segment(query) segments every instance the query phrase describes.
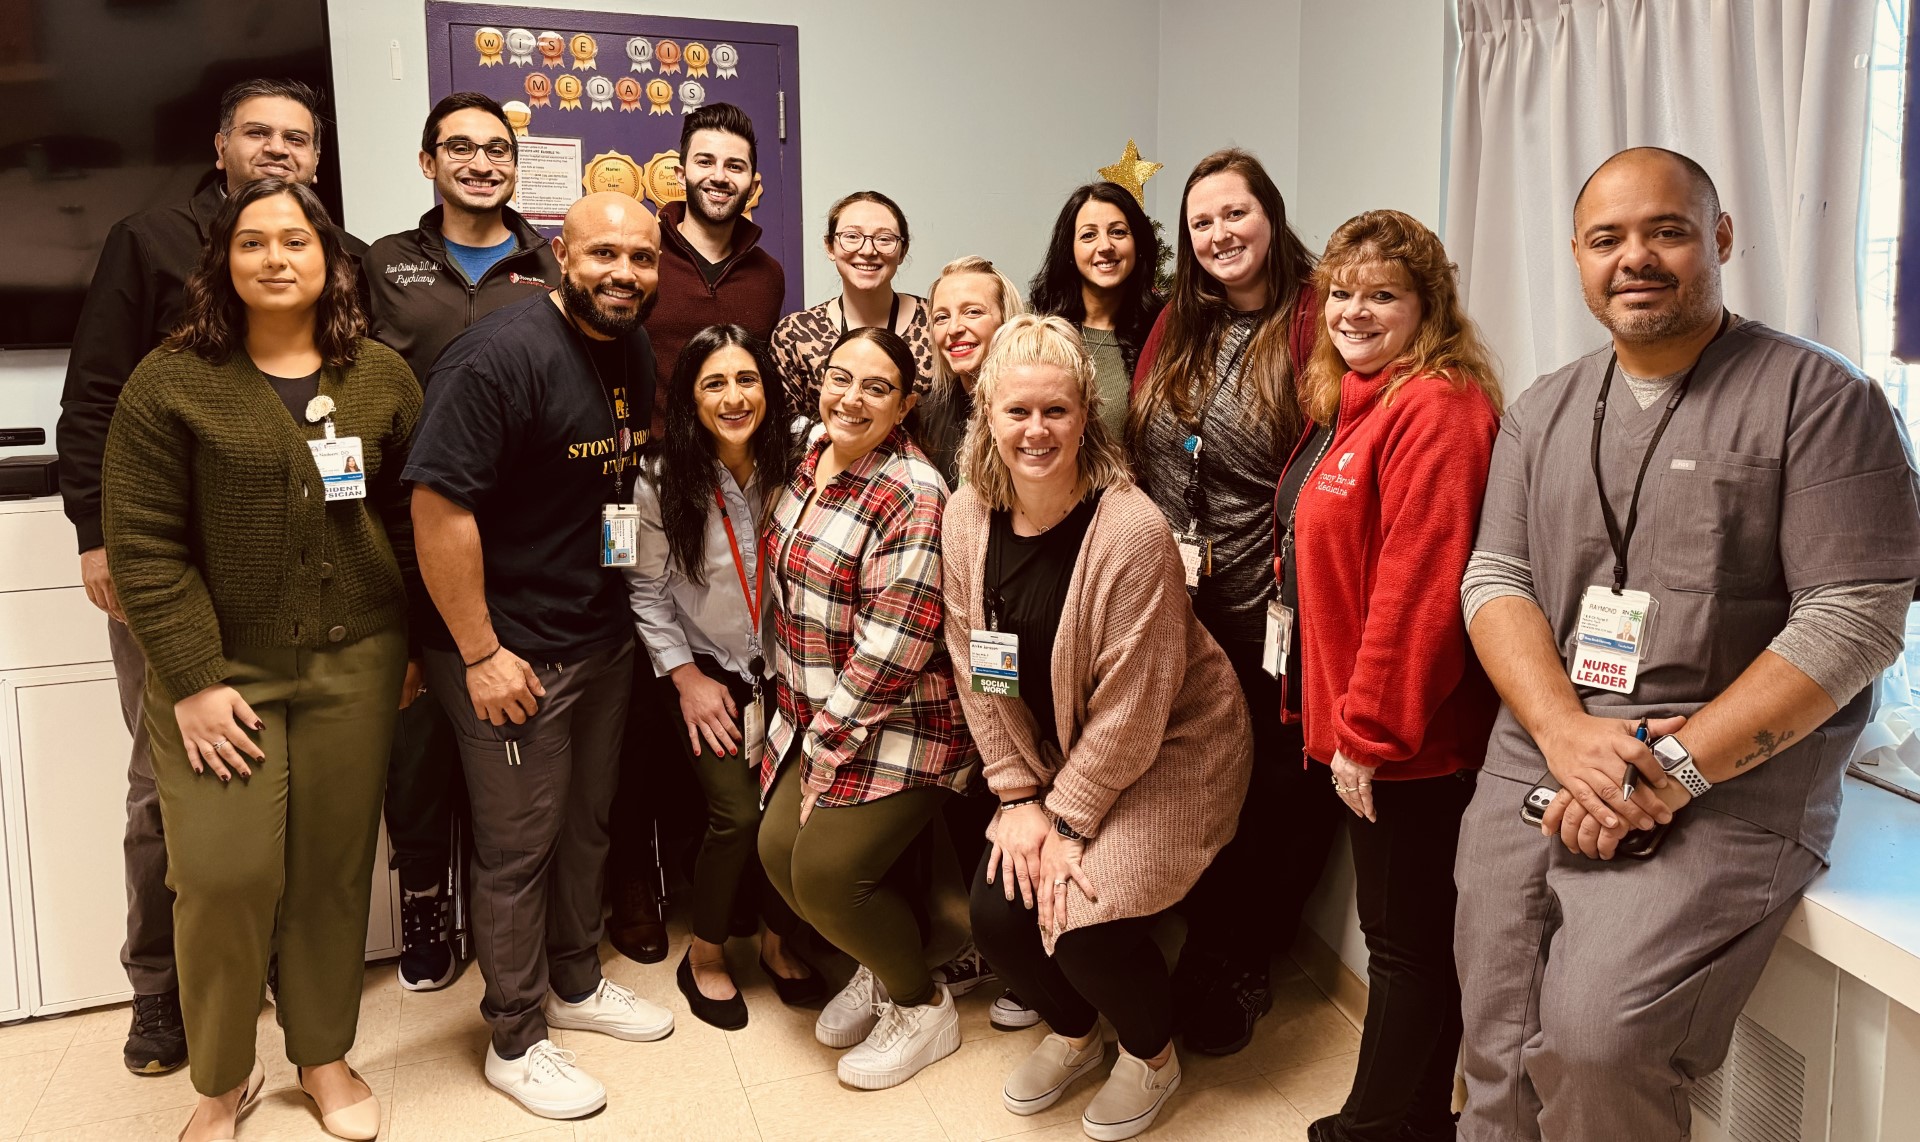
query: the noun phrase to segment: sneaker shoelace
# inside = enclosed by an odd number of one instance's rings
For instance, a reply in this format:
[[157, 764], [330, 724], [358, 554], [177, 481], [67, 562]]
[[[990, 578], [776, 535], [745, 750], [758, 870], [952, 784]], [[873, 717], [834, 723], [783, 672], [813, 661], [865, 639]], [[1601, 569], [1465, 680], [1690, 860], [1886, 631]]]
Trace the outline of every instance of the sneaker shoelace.
[[403, 895], [403, 948], [413, 948], [444, 941], [446, 937], [446, 913], [444, 896], [408, 893]]
[[182, 1025], [180, 1012], [176, 1002], [171, 1002], [169, 995], [135, 995], [134, 1000], [134, 1030], [137, 1035], [151, 1039], [165, 1036], [180, 1029]]
[[945, 964], [940, 970], [944, 982], [951, 984], [977, 978], [985, 973], [984, 958], [975, 946], [969, 945], [966, 949]]
[[611, 980], [603, 977], [593, 998], [599, 1001], [613, 1001], [632, 1011], [637, 1005], [637, 994], [630, 989]]
[[570, 1078], [577, 1055], [573, 1051], [558, 1047], [550, 1042], [541, 1042], [530, 1049], [526, 1058], [527, 1072], [530, 1080], [535, 1082], [566, 1081]]
[[855, 1009], [870, 1008], [878, 1013], [881, 1005], [884, 1001], [879, 998], [875, 984], [876, 980], [870, 969], [863, 965], [858, 967], [846, 987], [836, 998], [836, 1002]]
[[880, 1020], [866, 1042], [876, 1050], [884, 1051], [912, 1030], [919, 1020], [919, 1013], [926, 1008], [905, 1009], [888, 1001], [876, 1001], [875, 1011]]

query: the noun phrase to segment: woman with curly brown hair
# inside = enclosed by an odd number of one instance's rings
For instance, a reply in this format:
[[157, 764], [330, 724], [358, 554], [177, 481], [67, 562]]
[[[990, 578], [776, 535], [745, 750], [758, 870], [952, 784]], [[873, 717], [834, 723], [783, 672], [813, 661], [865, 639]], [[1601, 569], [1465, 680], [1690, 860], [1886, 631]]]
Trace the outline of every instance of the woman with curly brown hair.
[[409, 661], [406, 622], [413, 567], [407, 494], [398, 477], [422, 399], [412, 373], [397, 353], [366, 337], [354, 266], [317, 197], [304, 186], [271, 177], [233, 191], [214, 221], [180, 328], [133, 371], [112, 422], [102, 471], [107, 555], [130, 627], [148, 658], [146, 709], [175, 903], [175, 944], [193, 1083], [200, 1095], [182, 1142], [233, 1138], [238, 1118], [264, 1085], [254, 1035], [270, 956], [279, 955], [277, 1000], [289, 1058], [330, 1134], [368, 1140], [380, 1130], [379, 1102], [344, 1060], [356, 1034], [373, 858], [396, 711], [420, 693], [418, 664]]

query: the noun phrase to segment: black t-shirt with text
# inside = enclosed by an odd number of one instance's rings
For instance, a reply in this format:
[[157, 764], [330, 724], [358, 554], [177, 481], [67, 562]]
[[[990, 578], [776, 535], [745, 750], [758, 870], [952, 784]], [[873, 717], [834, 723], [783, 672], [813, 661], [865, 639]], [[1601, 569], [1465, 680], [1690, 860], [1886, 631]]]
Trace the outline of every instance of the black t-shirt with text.
[[[487, 602], [498, 639], [517, 654], [563, 660], [582, 657], [631, 637], [625, 585], [618, 570], [599, 566], [602, 506], [630, 499], [632, 476], [653, 400], [655, 359], [644, 328], [611, 343], [593, 341], [571, 327], [549, 296], [541, 295], [486, 315], [447, 345], [435, 365], [403, 478], [426, 486], [475, 514], [482, 544]], [[620, 439], [623, 420], [633, 433], [633, 450], [623, 454]], [[437, 644], [444, 650], [453, 644], [442, 631]]]

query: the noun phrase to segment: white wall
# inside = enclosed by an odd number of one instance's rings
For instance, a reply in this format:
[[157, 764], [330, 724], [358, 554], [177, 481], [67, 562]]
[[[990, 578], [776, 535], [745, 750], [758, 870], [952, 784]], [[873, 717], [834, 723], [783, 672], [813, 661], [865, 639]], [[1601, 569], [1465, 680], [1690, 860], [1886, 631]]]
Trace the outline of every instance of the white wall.
[[[1181, 193], [1188, 173], [1203, 156], [1230, 144], [1250, 150], [1262, 161], [1290, 208], [1296, 199], [1300, 134], [1301, 0], [1207, 0], [1203, 4], [1166, 1], [1159, 12], [1159, 151], [1146, 156], [1167, 165], [1149, 185], [1148, 209], [1163, 223], [1169, 242], [1174, 240]], [[1335, 0], [1306, 0], [1309, 5]]]
[[[961, 10], [942, 5], [864, 0], [569, 0], [551, 6], [798, 25], [800, 43], [803, 212], [808, 231], [822, 230], [831, 201], [852, 189], [880, 188], [901, 203], [911, 222], [915, 246], [900, 278], [905, 289], [922, 293], [945, 262], [964, 253], [987, 256], [1024, 284], [1039, 264], [1055, 213], [1069, 191], [1116, 159], [1130, 136], [1150, 158], [1156, 151], [1160, 8], [1156, 0], [982, 0]], [[431, 190], [415, 166], [420, 122], [428, 108], [424, 0], [329, 0], [347, 214], [356, 233], [367, 239], [410, 226], [431, 203]], [[838, 278], [816, 244], [804, 270], [809, 304], [838, 292]], [[390, 43], [399, 42], [403, 78], [391, 79]]]

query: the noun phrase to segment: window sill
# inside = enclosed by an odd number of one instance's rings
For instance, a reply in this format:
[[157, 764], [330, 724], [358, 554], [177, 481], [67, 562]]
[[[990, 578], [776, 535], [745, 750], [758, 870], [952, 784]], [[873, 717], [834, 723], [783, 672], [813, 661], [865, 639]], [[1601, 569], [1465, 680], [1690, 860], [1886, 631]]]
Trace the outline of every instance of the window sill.
[[1830, 867], [1816, 878], [1787, 924], [1785, 936], [1913, 1011], [1920, 1012], [1920, 809], [1901, 795], [1852, 777], [1846, 785], [1845, 800], [1832, 849]]

